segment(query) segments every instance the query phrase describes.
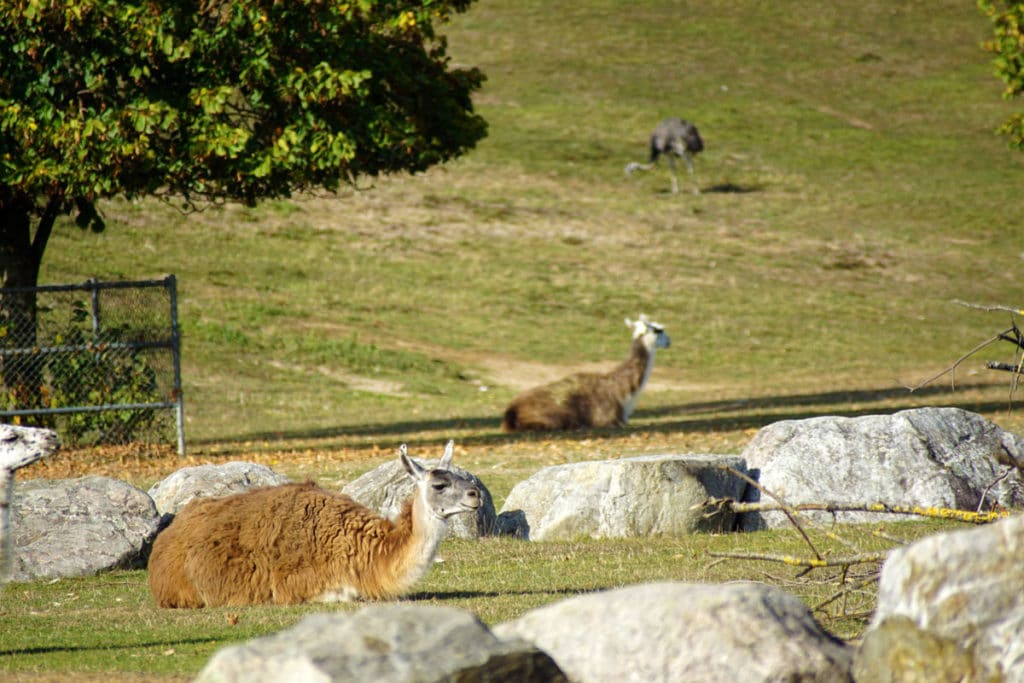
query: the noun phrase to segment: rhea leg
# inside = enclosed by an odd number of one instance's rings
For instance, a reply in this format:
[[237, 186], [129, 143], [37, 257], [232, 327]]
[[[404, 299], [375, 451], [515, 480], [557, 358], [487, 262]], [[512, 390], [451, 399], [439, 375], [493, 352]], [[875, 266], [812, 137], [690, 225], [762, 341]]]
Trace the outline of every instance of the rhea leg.
[[672, 193], [677, 195], [678, 191], [678, 184], [676, 172], [675, 167], [675, 157], [672, 155], [666, 155], [668, 158], [668, 163], [671, 175], [672, 185]]
[[685, 160], [689, 173], [694, 184], [693, 194], [698, 195], [700, 194], [699, 184], [696, 179], [693, 161], [690, 155], [684, 152], [683, 159]]

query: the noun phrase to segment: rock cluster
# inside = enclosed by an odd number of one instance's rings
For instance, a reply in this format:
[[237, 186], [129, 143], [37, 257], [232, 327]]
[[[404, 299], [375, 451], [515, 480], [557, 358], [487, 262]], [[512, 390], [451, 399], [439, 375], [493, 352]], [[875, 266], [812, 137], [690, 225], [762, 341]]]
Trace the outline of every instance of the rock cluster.
[[[566, 599], [490, 629], [462, 610], [401, 604], [371, 606], [353, 614], [315, 615], [288, 632], [225, 649], [211, 660], [199, 680], [418, 681], [452, 680], [599, 681], [922, 681], [945, 680], [1024, 682], [1024, 515], [986, 526], [932, 536], [892, 553], [883, 567], [876, 616], [858, 649], [837, 641], [824, 632], [797, 598], [762, 584], [648, 584]], [[761, 430], [741, 455], [663, 455], [579, 463], [544, 469], [514, 487], [498, 515], [482, 482], [485, 506], [454, 531], [465, 538], [504, 533], [533, 541], [574, 538], [673, 535], [771, 527], [785, 523], [780, 513], [766, 511], [706, 518], [700, 505], [710, 497], [758, 502], [761, 489], [746, 484], [745, 475], [790, 503], [887, 503], [919, 507], [1018, 509], [1024, 507], [1024, 440], [971, 413], [957, 409], [927, 408], [888, 415], [853, 418], [828, 417], [775, 423]], [[15, 581], [90, 574], [113, 568], [141, 567], [161, 522], [194, 497], [225, 494], [286, 481], [280, 474], [249, 462], [180, 470], [146, 492], [116, 480], [93, 476], [69, 481], [17, 481], [11, 509]], [[385, 514], [393, 514], [408, 491], [396, 463], [389, 463], [349, 484], [344, 492]], [[871, 521], [870, 513], [838, 513], [840, 522]]]
[[284, 681], [418, 683], [464, 680], [597, 683], [711, 683], [799, 681], [829, 683], [870, 683], [958, 681], [1024, 683], [1024, 600], [1020, 589], [1024, 575], [1024, 515], [984, 527], [930, 536], [897, 552], [884, 566], [876, 617], [859, 647], [841, 642], [826, 633], [799, 599], [777, 588], [758, 583], [696, 584], [673, 582], [643, 584], [568, 598], [488, 629], [469, 611], [405, 603], [367, 606], [357, 612], [314, 615], [290, 630], [223, 649], [210, 660], [197, 679], [203, 683], [279, 682]]

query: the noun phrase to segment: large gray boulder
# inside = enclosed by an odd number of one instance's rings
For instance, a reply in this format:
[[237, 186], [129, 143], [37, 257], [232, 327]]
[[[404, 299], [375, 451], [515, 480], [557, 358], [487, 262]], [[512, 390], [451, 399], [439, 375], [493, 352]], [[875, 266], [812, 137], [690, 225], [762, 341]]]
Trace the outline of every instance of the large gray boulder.
[[493, 630], [500, 638], [518, 637], [533, 643], [550, 655], [574, 683], [666, 682], [713, 683], [797, 681], [831, 683], [850, 681], [852, 650], [823, 631], [798, 598], [767, 585], [755, 583], [697, 584], [669, 582], [638, 585], [616, 590], [579, 596], [534, 610], [513, 621], [497, 625]]
[[12, 580], [19, 581], [90, 575], [106, 570], [143, 567], [150, 543], [157, 533], [159, 516], [152, 500], [146, 493], [124, 482], [105, 477], [92, 476], [69, 480], [32, 480], [16, 483], [12, 512], [12, 522], [15, 557]]
[[[387, 462], [359, 477], [343, 487], [342, 492], [355, 500], [389, 518], [398, 517], [405, 500], [413, 494], [415, 483], [397, 459]], [[458, 514], [449, 519], [449, 536], [468, 539], [474, 539], [494, 533], [496, 522], [496, 512], [490, 492], [480, 479], [466, 470], [453, 465], [451, 471], [469, 479], [480, 489], [481, 505], [474, 514]], [[429, 469], [439, 467], [439, 460], [423, 460], [416, 458], [417, 462]]]
[[1003, 683], [1024, 683], [1024, 516], [1018, 516], [983, 527], [933, 535], [894, 551], [886, 561], [881, 574], [876, 612], [856, 657], [855, 668], [858, 683], [957, 681], [999, 681]]
[[737, 456], [701, 455], [652, 455], [614, 460], [580, 462], [544, 468], [515, 486], [506, 499], [498, 520], [504, 532], [533, 540], [569, 540], [580, 537], [613, 538], [655, 535], [684, 535], [697, 532], [730, 530], [734, 524], [731, 513], [706, 518], [700, 504], [710, 497], [742, 498], [746, 483], [722, 469], [723, 464], [745, 473], [745, 462]]
[[[1024, 464], [1024, 441], [977, 414], [954, 408], [923, 408], [894, 413], [853, 418], [829, 417], [782, 421], [766, 426], [757, 433], [742, 454], [752, 472], [756, 472], [761, 485], [790, 503], [887, 503], [896, 505], [976, 510], [984, 497], [984, 507], [1024, 507], [1024, 482], [1016, 463]], [[740, 523], [745, 530], [788, 526], [789, 522], [781, 512], [745, 513]], [[881, 513], [841, 512], [834, 517], [840, 522], [874, 522], [887, 517]], [[829, 513], [800, 513], [827, 524], [833, 519]], [[753, 486], [747, 490], [747, 502], [765, 500]]]
[[216, 653], [199, 674], [196, 683], [320, 683], [360, 681], [379, 683], [426, 683], [448, 681], [489, 681], [495, 683], [543, 682], [559, 683], [567, 680], [548, 655], [522, 641], [500, 641], [469, 611], [447, 607], [389, 604], [366, 607], [354, 613], [313, 614], [292, 628], [280, 633], [223, 649]]
[[241, 461], [234, 461], [218, 465], [204, 465], [182, 468], [151, 487], [149, 493], [161, 514], [173, 515], [194, 499], [226, 496], [258, 488], [289, 483], [289, 478], [264, 465]]

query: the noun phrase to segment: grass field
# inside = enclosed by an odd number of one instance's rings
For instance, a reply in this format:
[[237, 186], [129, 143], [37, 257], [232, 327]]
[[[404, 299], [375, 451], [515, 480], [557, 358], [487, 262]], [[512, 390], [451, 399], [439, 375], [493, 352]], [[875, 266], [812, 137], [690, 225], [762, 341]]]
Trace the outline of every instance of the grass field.
[[[994, 345], [960, 365], [955, 391], [946, 377], [913, 394], [906, 390], [1010, 324], [1010, 315], [965, 308], [952, 301], [1024, 306], [1019, 282], [1024, 259], [1024, 155], [1009, 150], [992, 130], [1021, 103], [1006, 103], [980, 44], [990, 30], [973, 3], [842, 1], [828, 4], [733, 2], [482, 0], [446, 30], [454, 63], [480, 66], [489, 79], [474, 101], [490, 125], [488, 138], [464, 159], [421, 175], [379, 179], [333, 197], [297, 197], [249, 209], [230, 205], [187, 215], [155, 201], [106, 203], [107, 231], [98, 235], [61, 225], [43, 263], [42, 283], [178, 275], [189, 457], [178, 460], [161, 448], [67, 452], [24, 473], [24, 477], [103, 472], [147, 486], [182, 465], [237, 458], [269, 463], [287, 474], [337, 486], [389, 457], [403, 440], [415, 455], [436, 453], [448, 437], [458, 441], [457, 462], [481, 475], [499, 504], [514, 483], [547, 464], [651, 452], [739, 452], [758, 428], [779, 419], [828, 414], [852, 415], [926, 405], [955, 405], [979, 412], [1007, 428], [1024, 432], [1024, 410], [1012, 408], [1009, 377], [983, 369], [984, 360], [1012, 360], [1011, 348]], [[0, 643], [0, 671], [43, 677], [50, 671], [191, 676], [217, 646], [291, 623], [306, 609], [253, 608], [232, 628], [222, 612], [160, 613], [148, 602], [143, 572], [5, 589], [0, 616]], [[824, 587], [796, 586], [785, 569], [710, 563], [707, 549], [786, 547], [794, 538], [780, 534], [571, 544], [451, 543], [418, 597], [476, 609], [486, 620], [500, 620], [578, 591], [656, 578], [768, 578], [817, 603]], [[498, 432], [501, 410], [516, 391], [576, 369], [608, 367], [625, 355], [629, 339], [621, 319], [643, 311], [665, 325], [671, 337], [628, 430], [520, 437]], [[626, 179], [623, 165], [644, 158], [650, 129], [670, 114], [696, 122], [707, 147], [696, 163], [701, 195], [671, 195], [665, 167]], [[863, 628], [863, 616], [831, 625], [848, 638]]]

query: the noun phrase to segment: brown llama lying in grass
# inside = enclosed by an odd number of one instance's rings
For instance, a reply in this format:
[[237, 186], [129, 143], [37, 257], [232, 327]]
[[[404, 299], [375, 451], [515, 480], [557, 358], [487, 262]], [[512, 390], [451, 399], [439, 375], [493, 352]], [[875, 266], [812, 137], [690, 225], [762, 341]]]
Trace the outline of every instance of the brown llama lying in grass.
[[155, 541], [148, 565], [150, 590], [160, 607], [193, 607], [266, 603], [289, 604], [311, 601], [329, 602], [356, 599], [391, 599], [407, 593], [429, 570], [451, 515], [477, 510], [481, 503], [480, 491], [469, 479], [450, 471], [454, 443], [449, 442], [437, 469], [427, 470], [409, 457], [404, 444], [400, 448], [399, 459], [417, 486], [395, 521], [386, 519], [345, 495], [324, 490], [311, 482], [270, 487], [215, 499], [199, 499], [186, 506]]
[[530, 430], [569, 430], [584, 427], [624, 426], [631, 416], [635, 403], [651, 372], [656, 350], [670, 346], [670, 339], [660, 324], [650, 321], [642, 313], [637, 321], [624, 320], [633, 332], [630, 354], [618, 367], [608, 373], [576, 373], [551, 384], [528, 390], [514, 399], [504, 413], [502, 429], [507, 432]]

